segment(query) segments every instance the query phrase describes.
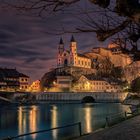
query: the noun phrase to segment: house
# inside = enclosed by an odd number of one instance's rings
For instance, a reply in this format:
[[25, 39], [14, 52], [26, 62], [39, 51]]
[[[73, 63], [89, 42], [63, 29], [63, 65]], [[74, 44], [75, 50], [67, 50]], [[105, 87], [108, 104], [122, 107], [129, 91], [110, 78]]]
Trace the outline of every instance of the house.
[[29, 76], [26, 75], [17, 71], [16, 69], [2, 68], [0, 68], [0, 91], [26, 91], [28, 90], [29, 80]]
[[85, 77], [84, 75], [80, 77], [75, 83], [73, 89], [74, 91], [87, 92], [121, 92], [122, 90], [122, 89], [121, 85], [117, 84], [119, 83], [115, 81], [110, 79], [105, 78], [101, 78], [90, 75], [86, 75]]

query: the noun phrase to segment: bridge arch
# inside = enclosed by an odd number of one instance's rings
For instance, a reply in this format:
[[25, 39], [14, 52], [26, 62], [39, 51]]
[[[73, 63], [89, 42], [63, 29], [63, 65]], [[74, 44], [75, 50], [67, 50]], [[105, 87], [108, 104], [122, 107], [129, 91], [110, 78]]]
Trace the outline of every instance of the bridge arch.
[[90, 96], [87, 96], [83, 97], [81, 102], [84, 103], [94, 103], [95, 101], [94, 97]]

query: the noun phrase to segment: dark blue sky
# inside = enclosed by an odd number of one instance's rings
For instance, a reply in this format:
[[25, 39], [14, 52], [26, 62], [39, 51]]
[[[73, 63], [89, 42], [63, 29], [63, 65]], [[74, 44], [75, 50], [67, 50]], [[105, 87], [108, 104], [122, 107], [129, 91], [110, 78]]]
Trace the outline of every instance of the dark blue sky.
[[[74, 17], [73, 19], [73, 15], [68, 15], [60, 13], [56, 15], [51, 16], [44, 18], [29, 16], [22, 14], [18, 14], [18, 12], [12, 9], [6, 9], [6, 10], [1, 8], [0, 11], [0, 67], [16, 68], [20, 71], [30, 76], [31, 77], [31, 81], [41, 78], [45, 72], [46, 72], [52, 67], [56, 67], [57, 51], [58, 43], [61, 36], [62, 36], [65, 43], [66, 48], [70, 47], [69, 46], [69, 41], [71, 37], [71, 34], [56, 35], [52, 35], [46, 33], [49, 31], [49, 32], [55, 29], [60, 29], [64, 24], [66, 29], [70, 30], [79, 25], [79, 21], [77, 21]], [[80, 34], [74, 34], [75, 39], [77, 40], [78, 46], [78, 51], [81, 52], [86, 52], [91, 50], [91, 48], [96, 47], [107, 46], [107, 41], [105, 42], [98, 42], [96, 38], [94, 33], [82, 33]]]

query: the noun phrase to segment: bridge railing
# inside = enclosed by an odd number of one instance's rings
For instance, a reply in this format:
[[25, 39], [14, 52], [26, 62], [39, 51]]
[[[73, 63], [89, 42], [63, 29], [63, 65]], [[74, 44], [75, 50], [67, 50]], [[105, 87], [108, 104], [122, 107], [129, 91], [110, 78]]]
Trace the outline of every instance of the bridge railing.
[[77, 122], [77, 123], [70, 124], [63, 126], [52, 128], [44, 130], [37, 131], [23, 134], [15, 136], [10, 137], [10, 136], [6, 138], [0, 139], [1, 140], [12, 140], [20, 138], [27, 136], [29, 136], [35, 134], [46, 133], [54, 130], [58, 130], [71, 127], [76, 126], [78, 126], [79, 135], [76, 137], [81, 136], [82, 136], [82, 131], [81, 122]]

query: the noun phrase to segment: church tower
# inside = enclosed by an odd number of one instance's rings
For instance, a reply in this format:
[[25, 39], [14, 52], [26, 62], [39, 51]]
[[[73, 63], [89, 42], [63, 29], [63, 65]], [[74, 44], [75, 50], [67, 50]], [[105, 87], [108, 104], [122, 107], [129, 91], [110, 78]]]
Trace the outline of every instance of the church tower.
[[64, 51], [64, 46], [63, 39], [61, 37], [60, 40], [58, 48], [58, 53], [57, 62], [57, 66], [60, 67], [63, 65], [63, 56], [62, 55]]
[[77, 60], [77, 43], [74, 38], [73, 34], [70, 41], [70, 49], [71, 59], [70, 57], [71, 62], [71, 66], [76, 66]]
[[62, 54], [64, 51], [64, 45], [63, 40], [64, 39], [60, 38], [59, 46], [58, 49], [59, 55], [63, 55]]

